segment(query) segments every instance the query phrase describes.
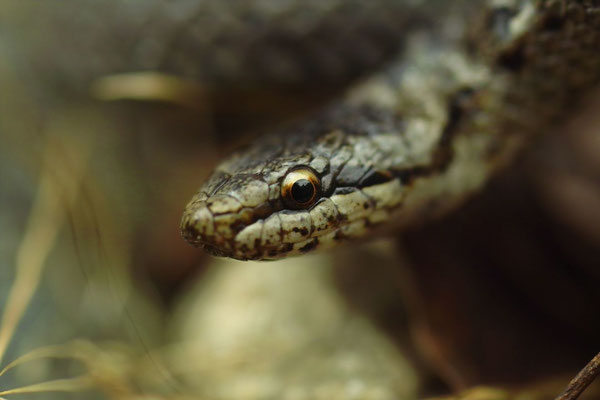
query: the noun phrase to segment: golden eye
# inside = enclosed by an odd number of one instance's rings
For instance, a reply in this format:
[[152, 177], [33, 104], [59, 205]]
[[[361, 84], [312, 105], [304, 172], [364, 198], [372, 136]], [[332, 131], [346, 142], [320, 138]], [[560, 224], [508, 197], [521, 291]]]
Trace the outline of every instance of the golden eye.
[[307, 167], [302, 167], [291, 171], [287, 174], [283, 181], [281, 189], [282, 198], [288, 207], [298, 209], [307, 208], [314, 204], [318, 198], [320, 193], [320, 181], [315, 172], [311, 169]]

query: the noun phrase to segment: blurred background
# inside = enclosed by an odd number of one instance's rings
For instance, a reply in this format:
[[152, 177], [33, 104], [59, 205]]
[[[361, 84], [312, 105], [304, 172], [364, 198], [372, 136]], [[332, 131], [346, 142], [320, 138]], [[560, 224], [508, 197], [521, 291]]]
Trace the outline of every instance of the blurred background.
[[[269, 263], [240, 262], [209, 257], [181, 240], [178, 226], [183, 207], [221, 157], [237, 145], [290, 120], [306, 117], [365, 75], [382, 67], [401, 51], [404, 33], [426, 22], [429, 11], [418, 1], [198, 1], [133, 0], [128, 2], [66, 1], [0, 1], [0, 369], [0, 398], [55, 399], [414, 399], [463, 392], [465, 398], [552, 398], [600, 348], [600, 267], [600, 94], [583, 101], [578, 114], [544, 138], [453, 215], [395, 237], [315, 255]], [[600, 398], [598, 383], [586, 398]]]

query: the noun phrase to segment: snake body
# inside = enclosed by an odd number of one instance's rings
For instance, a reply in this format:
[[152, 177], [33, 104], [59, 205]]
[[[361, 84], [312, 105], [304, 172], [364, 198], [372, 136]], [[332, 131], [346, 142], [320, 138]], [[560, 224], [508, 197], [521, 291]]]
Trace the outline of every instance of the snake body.
[[[219, 165], [186, 207], [181, 224], [182, 234], [187, 241], [217, 255], [242, 259], [276, 259], [331, 247], [349, 240], [366, 238], [440, 215], [451, 209], [469, 194], [481, 187], [492, 174], [512, 159], [516, 152], [566, 114], [572, 104], [600, 79], [600, 2], [589, 0], [525, 0], [483, 1], [462, 2], [459, 13], [451, 13], [434, 27], [428, 26], [407, 36], [405, 49], [387, 69], [352, 88], [344, 98], [311, 118], [271, 134], [236, 152]], [[314, 198], [305, 203], [290, 204], [285, 187], [288, 174], [299, 170], [315, 179]]]

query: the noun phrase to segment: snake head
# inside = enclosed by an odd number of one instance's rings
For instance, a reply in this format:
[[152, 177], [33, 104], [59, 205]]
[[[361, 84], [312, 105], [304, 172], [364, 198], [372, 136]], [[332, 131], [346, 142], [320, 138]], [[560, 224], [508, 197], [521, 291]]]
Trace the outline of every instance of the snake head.
[[391, 212], [401, 201], [404, 189], [400, 179], [385, 168], [386, 163], [398, 163], [400, 135], [383, 133], [371, 136], [368, 131], [327, 130], [328, 123], [311, 127], [310, 133], [272, 136], [234, 154], [219, 166], [186, 207], [181, 224], [182, 235], [189, 243], [203, 248], [211, 254], [239, 259], [276, 259], [293, 255], [298, 255], [333, 246], [348, 239], [364, 236], [376, 225], [387, 220]]
[[[401, 190], [399, 181], [395, 180], [368, 188], [323, 192], [321, 175], [307, 164], [295, 163], [287, 168], [281, 168], [281, 178], [272, 180], [272, 174], [256, 174], [240, 173], [231, 176], [217, 171], [205, 186], [209, 191], [201, 189], [187, 206], [181, 224], [183, 237], [192, 244], [201, 247], [213, 255], [231, 257], [242, 260], [253, 259], [274, 259], [307, 253], [317, 249], [327, 248], [347, 239], [364, 235], [371, 224], [385, 220], [388, 215], [387, 210], [376, 214], [377, 202], [369, 194], [373, 194], [392, 205], [396, 199], [389, 198], [392, 193], [398, 198]], [[385, 194], [388, 189], [392, 191]]]

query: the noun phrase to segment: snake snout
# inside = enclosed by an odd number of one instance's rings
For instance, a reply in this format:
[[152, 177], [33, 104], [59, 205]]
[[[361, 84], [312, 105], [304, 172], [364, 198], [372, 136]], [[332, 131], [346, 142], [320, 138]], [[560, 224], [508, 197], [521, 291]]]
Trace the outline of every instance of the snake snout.
[[240, 250], [241, 243], [235, 241], [237, 235], [248, 226], [274, 212], [268, 200], [269, 185], [256, 175], [243, 173], [223, 178], [218, 171], [213, 177], [209, 179], [186, 207], [181, 222], [181, 232], [184, 239], [194, 246], [201, 247], [214, 255], [242, 258], [246, 259], [251, 256]]
[[235, 239], [237, 234], [256, 219], [256, 210], [242, 207], [241, 202], [228, 195], [219, 194], [214, 196], [197, 195], [187, 206], [181, 222], [181, 234], [186, 241], [195, 246], [200, 247], [212, 254], [218, 256], [225, 256], [234, 257]]
[[184, 239], [194, 246], [201, 247], [214, 255], [219, 255], [226, 256], [230, 253], [232, 246], [233, 233], [229, 227], [231, 222], [225, 220], [229, 218], [229, 214], [215, 215], [213, 210], [211, 210], [211, 202], [202, 201], [198, 201], [188, 206], [181, 222], [181, 232]]
[[181, 234], [186, 241], [195, 246], [201, 246], [210, 243], [210, 238], [213, 237], [214, 225], [213, 217], [205, 201], [201, 202], [192, 202], [186, 209], [181, 222]]

